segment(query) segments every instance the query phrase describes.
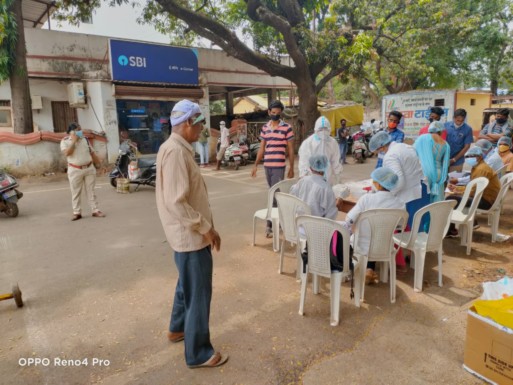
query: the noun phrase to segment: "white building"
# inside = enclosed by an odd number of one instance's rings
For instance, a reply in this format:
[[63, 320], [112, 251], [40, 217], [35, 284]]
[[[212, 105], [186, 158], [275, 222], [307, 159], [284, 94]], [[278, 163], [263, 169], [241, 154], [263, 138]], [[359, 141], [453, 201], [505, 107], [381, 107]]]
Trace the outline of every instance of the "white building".
[[0, 107], [5, 118], [0, 124], [0, 165], [19, 168], [21, 173], [43, 168], [50, 169], [55, 168], [61, 158], [58, 148], [58, 140], [67, 127], [70, 122], [78, 121], [83, 128], [93, 130], [106, 138], [106, 149], [101, 139], [95, 142], [95, 146], [104, 152], [110, 164], [115, 161], [118, 151], [120, 131], [127, 130], [130, 137], [138, 143], [143, 153], [155, 152], [163, 137], [170, 111], [176, 101], [186, 98], [199, 102], [207, 116], [208, 121], [209, 101], [225, 98], [228, 106], [233, 106], [233, 97], [266, 92], [271, 96], [278, 89], [289, 89], [292, 85], [288, 80], [271, 76], [254, 67], [227, 56], [223, 51], [200, 48], [173, 47], [166, 45], [115, 39], [103, 36], [39, 29], [49, 8], [41, 8], [42, 4], [38, 1], [24, 1], [24, 13], [26, 7], [25, 3], [33, 3], [44, 10], [38, 20], [27, 20], [25, 29], [28, 73], [31, 92], [35, 133], [41, 133], [39, 142], [34, 144], [20, 144], [12, 133], [10, 102], [11, 94], [8, 80], [0, 84]]

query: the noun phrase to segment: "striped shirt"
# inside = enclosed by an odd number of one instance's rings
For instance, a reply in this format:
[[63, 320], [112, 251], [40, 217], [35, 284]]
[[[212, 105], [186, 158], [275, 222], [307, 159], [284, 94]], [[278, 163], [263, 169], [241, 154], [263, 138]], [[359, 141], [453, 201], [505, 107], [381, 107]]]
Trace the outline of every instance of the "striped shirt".
[[276, 129], [272, 129], [271, 120], [267, 124], [262, 127], [260, 139], [265, 141], [264, 167], [273, 168], [284, 168], [286, 165], [286, 160], [287, 146], [288, 142], [294, 138], [292, 127], [283, 121], [281, 121]]

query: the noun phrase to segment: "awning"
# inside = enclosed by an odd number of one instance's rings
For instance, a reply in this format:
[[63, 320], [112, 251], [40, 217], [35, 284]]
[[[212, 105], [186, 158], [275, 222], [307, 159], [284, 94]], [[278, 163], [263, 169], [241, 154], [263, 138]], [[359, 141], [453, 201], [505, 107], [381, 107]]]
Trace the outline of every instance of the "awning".
[[22, 5], [22, 11], [23, 23], [24, 27], [31, 28], [41, 28], [49, 17], [56, 9], [55, 1], [51, 0], [23, 0]]
[[123, 85], [114, 85], [115, 89], [114, 96], [118, 98], [131, 98], [146, 99], [170, 101], [184, 99], [184, 98], [196, 100], [202, 99], [204, 95], [202, 88], [182, 88], [137, 86]]

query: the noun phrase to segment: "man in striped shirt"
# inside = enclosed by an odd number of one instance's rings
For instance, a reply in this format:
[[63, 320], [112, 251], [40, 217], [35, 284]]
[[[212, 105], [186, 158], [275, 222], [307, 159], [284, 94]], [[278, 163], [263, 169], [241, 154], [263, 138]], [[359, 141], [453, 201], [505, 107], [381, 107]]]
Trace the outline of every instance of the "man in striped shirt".
[[[289, 169], [287, 175], [288, 178], [294, 178], [294, 137], [292, 127], [281, 119], [281, 114], [284, 109], [283, 105], [278, 99], [269, 105], [268, 112], [271, 119], [267, 124], [263, 126], [260, 136], [261, 141], [260, 148], [255, 161], [254, 167], [251, 173], [251, 177], [256, 177], [258, 164], [263, 158], [264, 167], [268, 184], [271, 187], [285, 178], [286, 159], [287, 153], [289, 160]], [[272, 237], [272, 221], [267, 221], [266, 237]], [[276, 207], [276, 201], [273, 201], [273, 207]]]

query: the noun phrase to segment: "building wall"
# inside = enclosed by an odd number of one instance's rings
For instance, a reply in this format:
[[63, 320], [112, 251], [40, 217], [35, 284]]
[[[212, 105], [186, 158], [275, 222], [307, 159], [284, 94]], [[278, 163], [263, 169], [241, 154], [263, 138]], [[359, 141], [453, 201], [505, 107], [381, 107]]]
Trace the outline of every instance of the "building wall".
[[[462, 92], [460, 91], [456, 93], [456, 109], [461, 108], [465, 109], [467, 112], [467, 122], [472, 128], [475, 136], [477, 135], [481, 129], [482, 122], [483, 118], [483, 112], [485, 109], [490, 107], [491, 99], [491, 94], [487, 93], [480, 93]], [[452, 119], [452, 116], [447, 119], [449, 120]]]

